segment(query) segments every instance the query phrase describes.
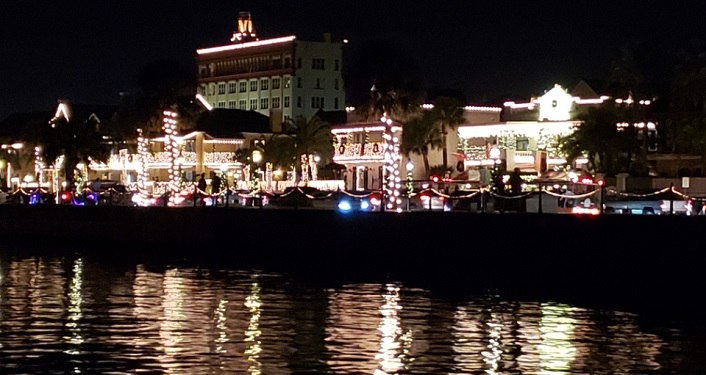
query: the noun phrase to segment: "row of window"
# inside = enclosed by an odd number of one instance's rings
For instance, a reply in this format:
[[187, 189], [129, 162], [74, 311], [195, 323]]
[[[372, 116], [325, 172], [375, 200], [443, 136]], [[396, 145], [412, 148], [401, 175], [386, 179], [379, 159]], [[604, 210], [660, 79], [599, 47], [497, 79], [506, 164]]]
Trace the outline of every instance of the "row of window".
[[[269, 90], [271, 81], [273, 91], [282, 88], [282, 78], [262, 78], [264, 79], [250, 81], [250, 92], [258, 91], [258, 82], [260, 90]], [[247, 92], [248, 85], [248, 81], [244, 80], [239, 82], [231, 82], [226, 85], [226, 83], [219, 83], [217, 86], [217, 91], [220, 96], [226, 94], [226, 88], [229, 95], [238, 92], [243, 93]], [[284, 88], [289, 88], [291, 85], [291, 77], [284, 77]], [[201, 86], [199, 89], [202, 95], [207, 95], [205, 86]], [[216, 93], [212, 92], [207, 94], [209, 95], [213, 95]], [[214, 91], [213, 87], [211, 87], [211, 91]]]
[[[326, 60], [323, 58], [313, 58], [312, 61], [311, 69], [314, 70], [326, 70]], [[336, 59], [334, 61], [334, 71], [339, 71], [340, 69], [340, 60]], [[302, 59], [298, 57], [297, 62], [297, 68], [300, 69], [302, 68]]]
[[[219, 83], [217, 86], [217, 91], [218, 95], [226, 95], [226, 87], [228, 93], [231, 94], [238, 92], [243, 93], [247, 92], [248, 85], [248, 81], [240, 81], [239, 83], [231, 82], [226, 86], [226, 83]], [[259, 89], [264, 91], [269, 90], [270, 83], [270, 79], [264, 78], [259, 80]], [[272, 90], [276, 90], [281, 88], [282, 83], [280, 78], [271, 78]], [[321, 78], [316, 78], [314, 88], [319, 89], [325, 89], [325, 79]], [[250, 80], [250, 92], [258, 91], [258, 80]], [[201, 95], [215, 95], [215, 92], [206, 93], [206, 86], [201, 86], [199, 89]], [[290, 88], [291, 84], [291, 77], [284, 77], [284, 88]], [[334, 79], [334, 89], [339, 90], [340, 88], [339, 79]], [[302, 88], [302, 78], [297, 76], [297, 88]], [[213, 86], [210, 91], [214, 91]]]
[[[249, 73], [282, 69], [283, 68], [287, 69], [291, 67], [291, 55], [277, 56], [268, 56], [248, 57], [222, 61], [199, 66], [199, 75], [201, 78], [214, 77], [237, 74]], [[326, 70], [326, 59], [322, 58], [311, 58], [311, 70]], [[334, 71], [339, 71], [341, 68], [340, 60], [335, 59], [333, 65]], [[301, 69], [303, 65], [302, 58], [297, 58], [297, 68]]]
[[249, 73], [262, 71], [275, 70], [284, 68], [286, 69], [291, 68], [291, 55], [288, 54], [284, 55], [264, 56], [239, 58], [217, 62], [199, 66], [199, 74], [201, 78], [212, 77], [217, 77], [227, 75]]
[[[216, 106], [218, 108], [224, 108], [246, 110], [270, 109], [270, 98], [261, 98], [258, 108], [258, 99], [249, 99], [249, 107], [247, 106], [248, 102], [247, 100], [242, 100], [237, 101], [233, 100], [227, 102], [227, 108], [225, 100], [218, 102]], [[282, 104], [284, 108], [290, 108], [290, 96], [284, 96], [283, 101], [278, 97], [272, 97], [271, 104], [273, 109], [280, 109]], [[323, 109], [325, 106], [325, 97], [311, 97], [311, 108], [316, 109]], [[303, 108], [303, 103], [302, 98], [300, 95], [297, 99], [297, 108]], [[334, 97], [334, 109], [339, 109], [339, 99]]]

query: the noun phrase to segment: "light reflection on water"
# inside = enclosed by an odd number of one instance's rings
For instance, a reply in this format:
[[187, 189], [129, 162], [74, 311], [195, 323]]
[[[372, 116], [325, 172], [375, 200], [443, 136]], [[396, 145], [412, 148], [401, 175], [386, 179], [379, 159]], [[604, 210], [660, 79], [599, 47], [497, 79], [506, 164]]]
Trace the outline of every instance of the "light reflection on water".
[[82, 258], [74, 259], [44, 258], [2, 259], [0, 268], [0, 372], [36, 372], [54, 368], [56, 373], [135, 372], [139, 370], [175, 374], [229, 373], [280, 374], [303, 372], [390, 374], [403, 373], [499, 374], [503, 373], [554, 374], [612, 372], [660, 373], [678, 371], [688, 346], [683, 335], [667, 327], [642, 327], [639, 317], [633, 314], [590, 310], [557, 303], [503, 301], [489, 297], [452, 301], [434, 298], [430, 291], [409, 288], [400, 283], [347, 284], [329, 289], [301, 285], [282, 275], [224, 270], [214, 271], [183, 267], [151, 269], [142, 265], [113, 267]]

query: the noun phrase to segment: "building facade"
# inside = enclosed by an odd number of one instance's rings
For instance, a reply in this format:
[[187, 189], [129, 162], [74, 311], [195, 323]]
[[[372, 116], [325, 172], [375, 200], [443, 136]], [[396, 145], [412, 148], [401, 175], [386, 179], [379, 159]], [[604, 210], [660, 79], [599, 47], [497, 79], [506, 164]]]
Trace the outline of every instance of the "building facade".
[[332, 40], [330, 34], [325, 34], [322, 42], [298, 40], [295, 35], [268, 39], [257, 39], [250, 14], [245, 12], [238, 17], [238, 29], [231, 39], [231, 44], [197, 50], [199, 93], [211, 107], [256, 111], [269, 117], [275, 131], [281, 128], [281, 123], [288, 118], [304, 117], [310, 118], [320, 110], [342, 110], [345, 106], [345, 93], [342, 73], [343, 67], [343, 43]]

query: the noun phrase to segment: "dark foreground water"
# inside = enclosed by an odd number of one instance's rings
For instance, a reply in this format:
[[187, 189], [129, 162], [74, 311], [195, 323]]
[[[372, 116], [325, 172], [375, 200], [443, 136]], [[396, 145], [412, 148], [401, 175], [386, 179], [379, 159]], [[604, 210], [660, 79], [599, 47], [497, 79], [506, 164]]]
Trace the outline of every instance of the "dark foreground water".
[[430, 374], [507, 373], [536, 374], [591, 373], [702, 373], [706, 371], [705, 340], [698, 322], [647, 319], [632, 312], [598, 310], [551, 301], [520, 301], [489, 293], [478, 293], [472, 286], [456, 285], [454, 294], [439, 293], [433, 288], [412, 287], [394, 280], [347, 283], [331, 280], [321, 283], [299, 280], [295, 277], [261, 271], [195, 267], [195, 263], [174, 265], [116, 264], [83, 257], [36, 257], [3, 255], [0, 250], [0, 373], [128, 373], [211, 374], [225, 373], [248, 374], [333, 373], [393, 374], [398, 373]]

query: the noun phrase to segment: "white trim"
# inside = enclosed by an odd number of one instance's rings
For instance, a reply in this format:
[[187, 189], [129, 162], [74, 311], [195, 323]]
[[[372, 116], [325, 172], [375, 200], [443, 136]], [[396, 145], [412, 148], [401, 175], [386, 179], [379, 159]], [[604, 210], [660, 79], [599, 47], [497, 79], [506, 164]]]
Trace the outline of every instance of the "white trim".
[[262, 46], [285, 43], [290, 42], [296, 39], [296, 36], [289, 36], [283, 37], [245, 43], [214, 47], [202, 49], [198, 49], [197, 52], [198, 55], [202, 55], [220, 52], [227, 51], [242, 49], [246, 48]]

